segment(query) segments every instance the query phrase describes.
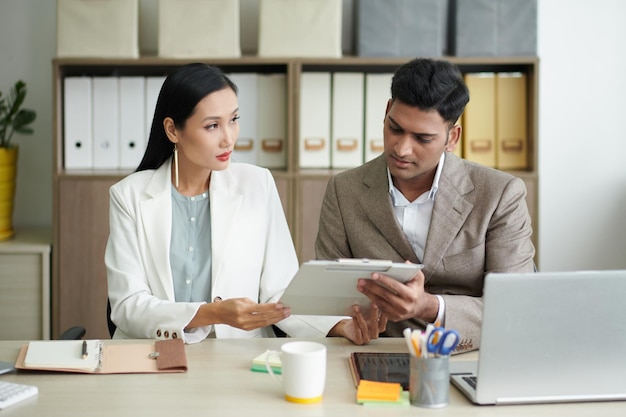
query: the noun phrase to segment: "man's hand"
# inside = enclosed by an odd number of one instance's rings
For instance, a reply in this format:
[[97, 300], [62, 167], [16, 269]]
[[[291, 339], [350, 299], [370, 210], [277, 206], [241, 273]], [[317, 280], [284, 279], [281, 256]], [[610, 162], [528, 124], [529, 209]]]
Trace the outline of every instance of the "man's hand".
[[339, 336], [347, 338], [357, 345], [363, 345], [368, 344], [372, 339], [377, 339], [379, 334], [385, 330], [387, 323], [387, 318], [381, 313], [379, 307], [372, 303], [369, 313], [363, 314], [357, 305], [352, 307], [353, 312], [352, 319], [346, 319], [341, 321], [334, 326], [328, 334], [328, 336]]
[[383, 313], [390, 321], [395, 322], [411, 318], [418, 318], [428, 322], [433, 322], [437, 316], [439, 305], [437, 297], [424, 291], [424, 275], [422, 271], [418, 271], [416, 275], [409, 281], [402, 283], [392, 278], [379, 273], [373, 273], [370, 279], [359, 279], [357, 285], [357, 289], [369, 298], [372, 302], [378, 306]]

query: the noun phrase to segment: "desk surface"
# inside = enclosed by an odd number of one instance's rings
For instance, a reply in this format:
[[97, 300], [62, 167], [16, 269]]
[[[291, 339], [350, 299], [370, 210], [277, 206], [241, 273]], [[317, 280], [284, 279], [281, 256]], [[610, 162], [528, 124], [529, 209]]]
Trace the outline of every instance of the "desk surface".
[[[25, 371], [0, 375], [3, 380], [39, 386], [38, 396], [0, 411], [0, 417], [26, 416], [65, 417], [92, 415], [120, 417], [142, 415], [154, 417], [175, 415], [250, 416], [261, 417], [274, 416], [383, 416], [387, 417], [402, 416], [537, 416], [626, 416], [626, 402], [608, 402], [507, 406], [474, 406], [454, 386], [450, 387], [450, 405], [442, 409], [427, 409], [415, 407], [381, 408], [364, 407], [355, 403], [355, 390], [348, 364], [349, 353], [353, 351], [374, 351], [405, 352], [406, 348], [403, 339], [380, 339], [367, 346], [356, 346], [341, 338], [320, 339], [328, 348], [327, 381], [323, 400], [320, 404], [304, 405], [288, 403], [283, 398], [280, 387], [268, 374], [251, 372], [250, 367], [253, 358], [267, 349], [277, 349], [287, 339], [208, 339], [201, 343], [186, 346], [189, 369], [188, 373], [172, 374], [99, 375]], [[14, 361], [22, 341], [0, 341], [0, 360]], [[455, 356], [451, 360], [468, 360], [477, 358], [476, 352]]]

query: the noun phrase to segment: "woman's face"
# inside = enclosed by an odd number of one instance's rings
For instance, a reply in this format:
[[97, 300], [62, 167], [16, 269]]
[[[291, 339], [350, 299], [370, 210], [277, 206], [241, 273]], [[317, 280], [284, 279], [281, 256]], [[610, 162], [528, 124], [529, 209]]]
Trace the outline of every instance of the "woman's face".
[[207, 95], [198, 102], [192, 114], [186, 121], [183, 130], [176, 129], [176, 134], [179, 163], [186, 171], [207, 170], [222, 170], [228, 167], [233, 149], [239, 133], [239, 112], [237, 96], [231, 88], [225, 88]]

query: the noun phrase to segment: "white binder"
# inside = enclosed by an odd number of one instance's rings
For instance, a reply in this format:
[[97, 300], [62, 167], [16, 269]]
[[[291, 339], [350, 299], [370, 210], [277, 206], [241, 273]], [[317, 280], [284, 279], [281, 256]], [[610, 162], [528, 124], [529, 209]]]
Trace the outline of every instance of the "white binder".
[[92, 144], [92, 101], [91, 97], [92, 91], [91, 83], [91, 78], [87, 77], [65, 77], [63, 81], [64, 85], [64, 108], [63, 112], [64, 132], [63, 138], [64, 148], [64, 166], [66, 170], [79, 169], [93, 169]]
[[120, 148], [120, 168], [126, 170], [135, 170], [138, 166], [144, 154], [147, 141], [147, 136], [145, 128], [145, 77], [139, 76], [123, 76], [119, 78], [119, 104]]
[[365, 99], [365, 138], [364, 161], [369, 161], [380, 155], [384, 149], [383, 132], [385, 113], [388, 101], [391, 97], [391, 84], [393, 73], [381, 73], [383, 74], [372, 73], [366, 74]]
[[300, 86], [299, 135], [299, 164], [301, 168], [330, 168], [330, 139], [331, 76], [330, 72], [302, 72]]
[[363, 142], [364, 90], [364, 73], [334, 73], [332, 85], [332, 130], [331, 141], [332, 145], [331, 156], [331, 168], [351, 168], [363, 164]]
[[238, 86], [239, 123], [240, 127], [239, 136], [234, 148], [232, 160], [236, 162], [244, 162], [252, 164], [257, 164], [258, 160], [257, 93], [257, 81], [258, 75], [255, 73], [237, 73], [233, 74], [229, 74], [229, 78]]
[[93, 169], [119, 169], [119, 164], [120, 143], [119, 134], [119, 110], [118, 87], [118, 78], [113, 76], [92, 77], [93, 125]]
[[146, 145], [149, 138], [157, 102], [162, 85], [166, 78], [165, 76], [146, 76], [145, 101], [145, 116], [146, 122], [145, 126], [146, 136]]
[[257, 80], [258, 92], [257, 103], [259, 148], [258, 159], [259, 165], [267, 168], [282, 169], [286, 168], [286, 159], [287, 105], [286, 74], [259, 74]]

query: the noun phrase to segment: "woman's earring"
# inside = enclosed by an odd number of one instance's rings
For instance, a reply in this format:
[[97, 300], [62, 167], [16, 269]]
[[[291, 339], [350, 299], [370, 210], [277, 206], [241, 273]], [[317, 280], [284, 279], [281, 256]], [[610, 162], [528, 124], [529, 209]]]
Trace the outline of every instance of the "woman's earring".
[[179, 185], [179, 181], [178, 162], [178, 153], [177, 148], [175, 143], [173, 153], [175, 169], [175, 186], [178, 190]]

